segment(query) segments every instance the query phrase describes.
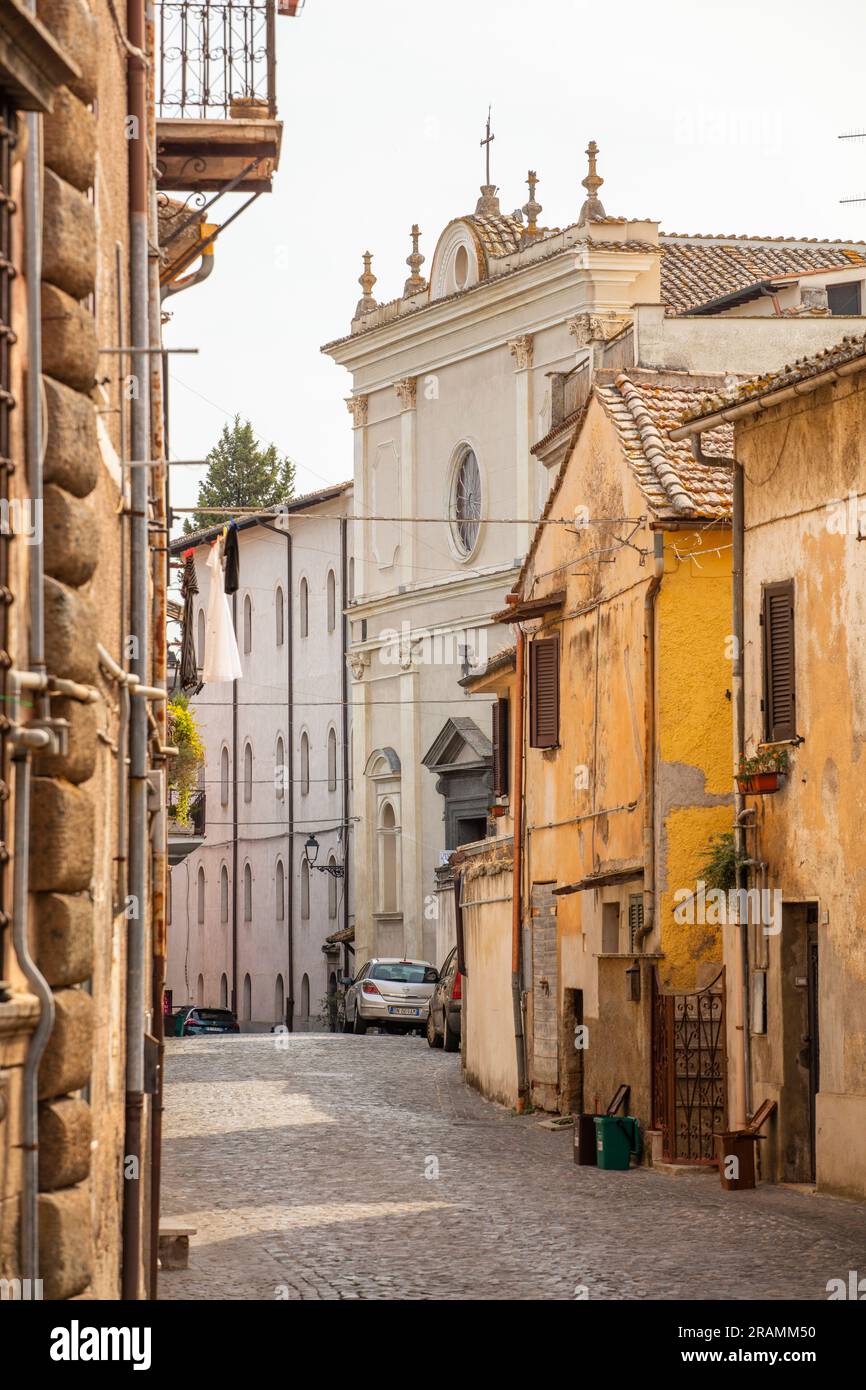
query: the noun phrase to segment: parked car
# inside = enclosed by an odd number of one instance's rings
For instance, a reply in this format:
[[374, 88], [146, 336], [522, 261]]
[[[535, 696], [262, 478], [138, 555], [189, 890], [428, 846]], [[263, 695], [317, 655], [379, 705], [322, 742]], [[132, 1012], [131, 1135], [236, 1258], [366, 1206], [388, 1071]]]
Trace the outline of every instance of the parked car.
[[196, 1007], [190, 1010], [183, 1022], [182, 1029], [182, 1036], [195, 1036], [205, 1034], [239, 1033], [239, 1027], [235, 1014], [229, 1009]]
[[427, 961], [376, 958], [366, 963], [352, 981], [347, 982], [343, 1031], [363, 1034], [369, 1026], [379, 1025], [391, 1031], [422, 1031], [426, 1023], [431, 995], [438, 978], [437, 969]]
[[458, 968], [457, 949], [455, 945], [443, 965], [432, 994], [427, 1022], [426, 1034], [429, 1047], [444, 1047], [445, 1052], [459, 1051], [461, 1032], [462, 990], [462, 977]]

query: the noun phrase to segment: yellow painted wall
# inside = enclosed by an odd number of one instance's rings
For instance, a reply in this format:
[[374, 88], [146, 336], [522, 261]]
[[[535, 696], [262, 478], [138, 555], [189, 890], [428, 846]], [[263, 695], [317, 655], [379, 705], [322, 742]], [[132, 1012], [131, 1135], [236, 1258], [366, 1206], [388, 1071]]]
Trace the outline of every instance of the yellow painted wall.
[[668, 989], [692, 989], [707, 982], [698, 967], [709, 962], [721, 962], [721, 925], [676, 922], [673, 913], [677, 888], [694, 892], [713, 836], [732, 830], [732, 642], [731, 531], [721, 529], [666, 533], [665, 537], [665, 569], [657, 600], [657, 804], [659, 810], [657, 844], [658, 917], [664, 962], [660, 974]]

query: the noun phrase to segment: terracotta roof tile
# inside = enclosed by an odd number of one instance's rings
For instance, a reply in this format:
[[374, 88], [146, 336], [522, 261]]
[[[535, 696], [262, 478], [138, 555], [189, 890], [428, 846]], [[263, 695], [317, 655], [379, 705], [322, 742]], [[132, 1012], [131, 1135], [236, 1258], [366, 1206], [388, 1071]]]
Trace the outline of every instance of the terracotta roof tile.
[[706, 434], [703, 441], [704, 453], [720, 458], [718, 467], [701, 463], [696, 459], [688, 440], [675, 442], [668, 437], [668, 431], [680, 424], [688, 408], [694, 404], [700, 393], [684, 386], [664, 384], [620, 373], [613, 384], [597, 384], [595, 392], [617, 429], [623, 450], [638, 483], [654, 513], [665, 519], [700, 517], [725, 519], [730, 516], [732, 496], [731, 470], [722, 460], [730, 457], [733, 449], [732, 428], [724, 425]]
[[510, 254], [520, 248], [522, 236], [525, 230], [522, 223], [510, 215], [492, 215], [472, 214], [463, 219], [474, 227], [488, 255], [499, 256]]
[[779, 276], [851, 267], [866, 267], [866, 255], [853, 244], [833, 242], [794, 242], [788, 239], [764, 240], [741, 238], [718, 239], [714, 244], [699, 238], [690, 239], [666, 232], [661, 238], [662, 257], [661, 268], [662, 298], [671, 314], [682, 314], [728, 294], [747, 289], [762, 281]]

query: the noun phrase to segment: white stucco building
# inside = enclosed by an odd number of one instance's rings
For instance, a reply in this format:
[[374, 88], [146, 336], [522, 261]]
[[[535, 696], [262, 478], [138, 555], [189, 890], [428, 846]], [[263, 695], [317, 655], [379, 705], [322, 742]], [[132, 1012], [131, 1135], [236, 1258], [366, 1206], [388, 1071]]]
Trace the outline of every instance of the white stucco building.
[[[244, 674], [239, 681], [206, 686], [191, 701], [207, 752], [202, 782], [205, 810], [193, 851], [172, 868], [167, 982], [174, 1008], [186, 1003], [235, 1006], [242, 1029], [264, 1029], [283, 1022], [295, 1030], [318, 1026], [331, 975], [343, 975], [347, 946], [325, 940], [338, 932], [351, 936], [353, 886], [351, 869], [352, 801], [345, 611], [352, 585], [351, 482], [293, 500], [283, 514], [239, 520], [240, 587], [231, 601]], [[209, 574], [205, 562], [216, 528], [171, 543], [174, 557], [193, 546], [199, 587], [194, 621], [199, 668], [203, 666]], [[318, 841], [318, 851], [304, 849], [311, 835]]]
[[773, 366], [839, 338], [834, 316], [860, 316], [866, 259], [850, 244], [769, 239], [664, 236], [655, 221], [607, 216], [601, 206], [593, 143], [583, 208], [565, 230], [541, 228], [532, 173], [529, 200], [518, 215], [503, 214], [494, 186], [484, 185], [474, 213], [451, 220], [437, 240], [427, 283], [420, 274], [417, 227], [402, 296], [377, 304], [368, 252], [351, 332], [322, 349], [352, 374], [350, 408], [354, 425], [355, 599], [350, 606], [355, 802], [359, 818], [354, 843], [357, 961], [375, 954], [441, 955], [434, 876], [445, 850], [486, 836], [490, 754], [490, 702], [464, 693], [458, 680], [511, 641], [510, 631], [490, 620], [509, 592], [568, 444], [595, 367], [646, 367], [721, 376]]

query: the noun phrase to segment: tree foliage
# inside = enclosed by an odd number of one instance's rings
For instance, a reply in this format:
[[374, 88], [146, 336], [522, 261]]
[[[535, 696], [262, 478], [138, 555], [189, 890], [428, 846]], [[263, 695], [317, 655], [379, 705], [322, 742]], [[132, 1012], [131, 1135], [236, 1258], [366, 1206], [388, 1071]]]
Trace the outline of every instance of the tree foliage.
[[294, 494], [295, 464], [287, 457], [280, 457], [274, 444], [262, 448], [254, 433], [250, 421], [242, 422], [237, 414], [231, 426], [224, 424], [220, 439], [207, 456], [208, 472], [206, 479], [199, 485], [197, 504], [199, 508], [216, 508], [216, 511], [195, 511], [184, 523], [184, 533], [221, 524], [245, 508], [270, 508], [288, 500]]

